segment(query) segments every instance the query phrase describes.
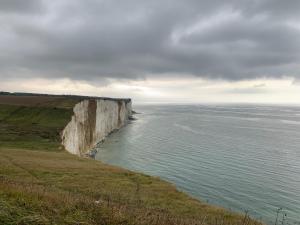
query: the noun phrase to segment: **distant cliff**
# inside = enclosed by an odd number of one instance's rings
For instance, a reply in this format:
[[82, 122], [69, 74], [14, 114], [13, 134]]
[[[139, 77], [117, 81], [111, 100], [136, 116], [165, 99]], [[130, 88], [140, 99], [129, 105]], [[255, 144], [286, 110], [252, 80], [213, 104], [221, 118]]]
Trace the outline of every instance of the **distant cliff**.
[[79, 155], [83, 155], [93, 148], [96, 144], [104, 139], [109, 134], [113, 131], [118, 129], [125, 125], [128, 121], [132, 114], [132, 108], [130, 99], [94, 99], [90, 98], [77, 103], [73, 109], [74, 113], [71, 120], [64, 129], [62, 133], [62, 143], [67, 151], [73, 154]]

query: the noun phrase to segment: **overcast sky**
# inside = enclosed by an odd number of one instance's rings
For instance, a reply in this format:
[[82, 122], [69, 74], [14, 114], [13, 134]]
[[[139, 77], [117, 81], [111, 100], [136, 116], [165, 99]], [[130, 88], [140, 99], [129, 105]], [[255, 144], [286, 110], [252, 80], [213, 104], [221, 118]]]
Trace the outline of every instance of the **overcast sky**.
[[300, 103], [300, 0], [205, 0], [91, 0], [0, 0], [0, 90], [55, 93], [60, 94], [78, 94], [119, 97], [131, 97], [138, 102], [237, 102]]

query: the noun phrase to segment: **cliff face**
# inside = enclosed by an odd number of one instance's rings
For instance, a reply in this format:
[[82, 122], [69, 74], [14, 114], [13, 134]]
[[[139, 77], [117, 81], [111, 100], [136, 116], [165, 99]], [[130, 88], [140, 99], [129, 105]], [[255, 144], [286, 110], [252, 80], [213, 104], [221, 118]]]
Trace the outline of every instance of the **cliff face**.
[[86, 153], [95, 146], [98, 142], [102, 141], [105, 137], [113, 131], [120, 128], [126, 124], [128, 120], [132, 113], [131, 103], [131, 99], [88, 99], [82, 101], [75, 105], [74, 110], [73, 108], [74, 114], [71, 120], [65, 128], [62, 133], [62, 143], [67, 151], [73, 154], [82, 155]]

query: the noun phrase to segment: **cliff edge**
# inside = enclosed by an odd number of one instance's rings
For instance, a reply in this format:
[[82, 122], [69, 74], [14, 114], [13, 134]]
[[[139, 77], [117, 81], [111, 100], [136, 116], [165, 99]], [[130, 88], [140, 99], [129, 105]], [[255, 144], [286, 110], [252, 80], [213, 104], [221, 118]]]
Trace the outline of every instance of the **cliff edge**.
[[64, 129], [62, 133], [62, 143], [66, 150], [71, 153], [81, 156], [85, 154], [95, 146], [99, 142], [105, 139], [105, 137], [115, 130], [119, 129], [127, 123], [129, 119], [132, 115], [132, 105], [130, 99], [103, 99], [100, 98], [96, 99], [86, 99], [81, 101], [74, 106], [73, 110], [74, 114], [71, 120]]
[[[211, 225], [263, 225], [253, 220], [247, 214], [241, 215], [196, 200], [181, 192], [177, 191], [176, 187], [158, 178], [130, 171], [89, 159], [84, 159], [68, 153], [61, 148], [62, 131], [64, 130], [64, 144], [69, 151], [73, 150], [75, 154], [82, 154], [113, 130], [125, 125], [131, 113], [131, 99], [114, 99], [83, 96], [66, 96], [18, 93], [0, 93], [0, 224], [12, 225], [21, 224], [31, 225], [50, 224], [59, 224], [114, 225], [118, 224], [129, 225], [188, 225], [192, 224]], [[75, 141], [72, 146], [72, 137]]]

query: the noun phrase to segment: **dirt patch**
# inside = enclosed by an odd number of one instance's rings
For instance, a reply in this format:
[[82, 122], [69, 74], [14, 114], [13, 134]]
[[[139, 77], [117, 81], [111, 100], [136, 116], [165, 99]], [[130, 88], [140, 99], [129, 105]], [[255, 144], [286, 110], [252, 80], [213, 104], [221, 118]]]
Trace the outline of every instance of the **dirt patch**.
[[122, 123], [120, 115], [121, 110], [122, 106], [122, 101], [118, 101], [118, 127], [120, 127]]
[[60, 100], [64, 98], [60, 97], [56, 97], [38, 96], [13, 96], [5, 95], [1, 96], [0, 94], [0, 104], [18, 105], [27, 106], [35, 106], [41, 104], [49, 103], [50, 102]]
[[86, 132], [85, 133], [85, 138], [87, 145], [85, 146], [88, 146], [93, 147], [91, 146], [93, 143], [96, 126], [96, 116], [97, 104], [96, 100], [90, 99], [88, 105], [88, 120], [85, 127]]

